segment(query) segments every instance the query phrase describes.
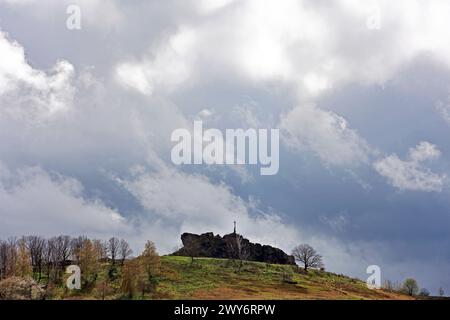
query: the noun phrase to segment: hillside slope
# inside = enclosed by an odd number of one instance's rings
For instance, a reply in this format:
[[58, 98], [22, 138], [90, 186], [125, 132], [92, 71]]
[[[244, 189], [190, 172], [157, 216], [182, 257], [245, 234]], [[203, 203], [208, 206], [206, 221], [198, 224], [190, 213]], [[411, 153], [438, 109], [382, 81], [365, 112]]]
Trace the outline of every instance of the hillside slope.
[[411, 299], [408, 296], [379, 290], [371, 290], [367, 288], [364, 282], [344, 276], [320, 271], [309, 271], [308, 274], [303, 274], [293, 266], [268, 264], [256, 262], [245, 262], [240, 269], [238, 262], [224, 259], [196, 258], [193, 263], [189, 257], [165, 256], [161, 258], [162, 272], [157, 294], [155, 298], [164, 299]]

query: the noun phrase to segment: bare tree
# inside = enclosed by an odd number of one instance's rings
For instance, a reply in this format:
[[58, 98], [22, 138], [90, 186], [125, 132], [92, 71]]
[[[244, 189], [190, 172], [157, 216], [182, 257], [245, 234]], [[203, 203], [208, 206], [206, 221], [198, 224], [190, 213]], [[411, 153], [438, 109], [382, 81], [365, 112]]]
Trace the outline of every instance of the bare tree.
[[33, 274], [37, 274], [37, 279], [38, 283], [41, 280], [44, 261], [44, 250], [46, 245], [46, 241], [44, 238], [37, 236], [28, 236], [24, 238], [27, 249], [28, 248], [31, 258], [31, 262], [33, 269]]
[[48, 251], [46, 252], [48, 260], [48, 265], [49, 269], [47, 274], [50, 281], [50, 276], [54, 276], [52, 278], [53, 282], [58, 283], [61, 281], [62, 272], [64, 267], [68, 263], [71, 256], [71, 237], [62, 235], [49, 239], [47, 242], [48, 247]]
[[56, 247], [55, 247], [57, 259], [57, 263], [63, 266], [69, 261], [71, 254], [71, 240], [70, 236], [62, 235], [57, 237], [56, 237], [55, 241]]
[[425, 288], [421, 288], [419, 294], [419, 296], [423, 297], [427, 297], [431, 295], [430, 294], [429, 290]]
[[403, 284], [403, 291], [410, 296], [417, 295], [418, 291], [419, 291], [419, 287], [416, 280], [412, 278], [409, 278], [405, 280]]
[[119, 239], [113, 237], [109, 239], [108, 244], [108, 250], [112, 265], [115, 265], [116, 260], [118, 256], [119, 248], [119, 243], [120, 243]]
[[32, 262], [30, 252], [26, 245], [24, 238], [22, 238], [18, 243], [17, 257], [16, 268], [16, 273], [19, 277], [23, 278], [27, 278], [31, 276], [33, 271], [32, 268]]
[[130, 256], [133, 252], [129, 245], [127, 241], [123, 239], [121, 239], [119, 243], [118, 255], [119, 255], [121, 261], [121, 265], [123, 265], [125, 260]]
[[88, 238], [84, 236], [80, 236], [76, 238], [73, 238], [71, 241], [71, 247], [72, 259], [75, 260], [76, 263], [79, 264], [80, 258], [80, 254], [87, 239]]
[[383, 289], [387, 290], [388, 291], [394, 291], [394, 285], [392, 281], [388, 279], [384, 281], [383, 285]]
[[44, 249], [43, 254], [44, 265], [46, 266], [46, 272], [47, 284], [50, 282], [52, 270], [56, 267], [54, 263], [54, 259], [55, 255], [54, 253], [55, 249], [55, 238], [51, 238], [46, 241]]
[[5, 273], [6, 277], [16, 275], [17, 257], [17, 253], [18, 241], [16, 237], [9, 237], [6, 243], [7, 247], [6, 248], [6, 271]]
[[94, 239], [92, 242], [95, 249], [96, 250], [99, 257], [99, 260], [103, 262], [106, 261], [107, 261], [108, 255], [108, 248], [106, 243], [102, 240], [98, 239]]
[[441, 297], [445, 295], [445, 294], [444, 290], [441, 286], [438, 291], [439, 296], [441, 296]]
[[0, 280], [11, 276], [15, 276], [17, 269], [18, 247], [18, 241], [16, 237], [9, 237], [6, 241], [0, 240]]
[[319, 268], [323, 267], [322, 256], [317, 253], [310, 245], [306, 244], [303, 244], [299, 245], [293, 249], [292, 254], [294, 257], [296, 261], [298, 261], [304, 265], [304, 269], [306, 273], [307, 272], [309, 267], [310, 268]]
[[8, 246], [6, 241], [0, 240], [0, 280], [4, 279], [6, 278], [6, 274], [8, 259]]

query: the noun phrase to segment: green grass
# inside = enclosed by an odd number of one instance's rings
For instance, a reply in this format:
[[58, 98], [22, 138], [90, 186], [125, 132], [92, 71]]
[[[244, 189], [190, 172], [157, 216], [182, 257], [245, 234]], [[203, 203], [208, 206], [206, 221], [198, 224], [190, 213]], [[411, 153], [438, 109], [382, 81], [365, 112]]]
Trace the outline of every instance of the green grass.
[[239, 262], [224, 259], [202, 258], [195, 258], [193, 264], [190, 257], [164, 256], [161, 258], [162, 270], [157, 293], [154, 298], [165, 299], [390, 299], [407, 298], [401, 295], [385, 292], [381, 290], [371, 290], [366, 287], [365, 283], [359, 280], [323, 271], [312, 270], [305, 274], [295, 266], [269, 264], [257, 262], [245, 262], [239, 270]]
[[[161, 256], [161, 270], [156, 291], [145, 295], [144, 299], [273, 299], [407, 299], [407, 296], [396, 293], [392, 293], [381, 290], [371, 290], [367, 288], [365, 283], [360, 280], [324, 271], [312, 270], [305, 274], [302, 269], [295, 266], [271, 264], [245, 261], [240, 268], [240, 262], [226, 259], [200, 258], [195, 258], [193, 263], [190, 257], [168, 256]], [[65, 280], [68, 275], [64, 275], [62, 283], [58, 286], [51, 288], [51, 299], [103, 299], [102, 283], [107, 283], [108, 287], [105, 298], [109, 300], [125, 298], [120, 292], [121, 278], [121, 266], [117, 265], [117, 277], [112, 281], [108, 275], [109, 264], [104, 263], [98, 276], [96, 285], [92, 288], [79, 291], [72, 291], [65, 288]], [[42, 278], [41, 283], [46, 283], [46, 279]], [[140, 295], [134, 299], [143, 299]]]

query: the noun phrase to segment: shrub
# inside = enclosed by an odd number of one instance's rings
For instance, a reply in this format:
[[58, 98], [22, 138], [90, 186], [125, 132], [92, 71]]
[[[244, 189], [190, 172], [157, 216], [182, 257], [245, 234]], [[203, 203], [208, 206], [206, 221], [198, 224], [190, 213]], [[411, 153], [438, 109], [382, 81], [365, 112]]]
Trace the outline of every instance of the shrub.
[[44, 298], [44, 290], [31, 278], [10, 277], [0, 282], [0, 300], [40, 300]]
[[430, 296], [430, 292], [425, 288], [422, 288], [419, 293], [419, 296], [426, 297]]
[[416, 280], [411, 278], [409, 278], [404, 281], [403, 288], [402, 288], [405, 293], [411, 296], [417, 295], [419, 288]]
[[285, 270], [284, 270], [282, 274], [282, 281], [283, 283], [292, 284], [297, 284], [297, 282], [293, 280], [293, 275], [292, 273]]

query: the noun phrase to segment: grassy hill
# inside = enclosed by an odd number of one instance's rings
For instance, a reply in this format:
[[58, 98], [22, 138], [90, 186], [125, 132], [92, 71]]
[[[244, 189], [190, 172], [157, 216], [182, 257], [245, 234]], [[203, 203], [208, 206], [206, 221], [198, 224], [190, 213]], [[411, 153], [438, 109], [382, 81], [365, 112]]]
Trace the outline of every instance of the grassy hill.
[[[363, 281], [345, 276], [323, 271], [311, 270], [305, 274], [302, 269], [291, 265], [282, 265], [245, 261], [240, 268], [240, 262], [226, 259], [204, 258], [195, 258], [193, 263], [189, 257], [173, 256], [161, 256], [161, 270], [158, 276], [156, 291], [145, 294], [144, 299], [242, 299], [259, 299], [263, 300], [278, 299], [310, 299], [333, 299], [346, 300], [377, 299], [381, 300], [388, 299], [412, 299], [411, 297], [399, 293], [368, 289]], [[63, 285], [53, 288], [50, 299], [75, 299], [105, 299], [109, 300], [122, 299], [129, 299], [120, 294], [122, 267], [117, 267], [117, 279], [108, 281], [108, 289], [106, 295], [102, 295], [102, 284], [108, 277], [109, 265], [105, 263], [98, 277], [96, 287], [89, 291], [85, 290], [69, 290]], [[142, 295], [138, 294], [132, 299], [142, 299]]]
[[405, 295], [378, 290], [372, 290], [367, 288], [365, 283], [360, 280], [327, 272], [313, 270], [305, 274], [293, 266], [277, 265], [255, 262], [245, 262], [239, 270], [239, 262], [222, 259], [202, 258], [196, 258], [193, 263], [189, 257], [163, 256], [161, 260], [162, 264], [162, 271], [157, 293], [153, 298], [164, 299], [410, 299]]

